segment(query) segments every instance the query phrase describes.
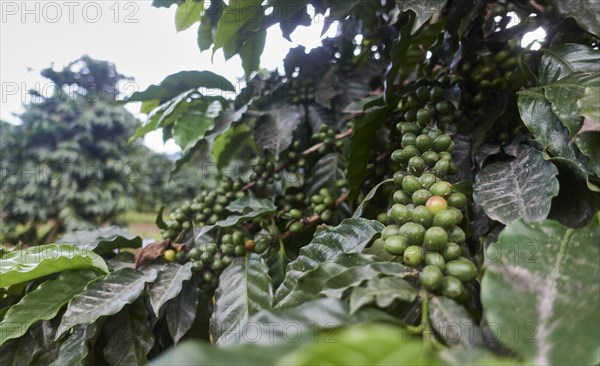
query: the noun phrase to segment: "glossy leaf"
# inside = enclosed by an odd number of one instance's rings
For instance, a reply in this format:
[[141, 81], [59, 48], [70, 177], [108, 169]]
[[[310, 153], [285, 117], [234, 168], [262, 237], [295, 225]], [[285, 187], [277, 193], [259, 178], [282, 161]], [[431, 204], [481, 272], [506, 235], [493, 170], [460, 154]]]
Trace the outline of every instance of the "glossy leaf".
[[244, 324], [248, 318], [262, 310], [271, 308], [273, 293], [271, 282], [268, 272], [268, 268], [262, 258], [255, 254], [251, 254], [243, 258], [238, 258], [224, 270], [220, 277], [219, 285], [215, 294], [215, 306], [211, 320], [211, 335], [218, 342], [222, 335], [230, 333]]
[[322, 157], [314, 166], [308, 177], [308, 191], [307, 195], [311, 196], [319, 192], [319, 189], [326, 188], [333, 192], [337, 192], [336, 183], [337, 181], [345, 178], [345, 160], [342, 154], [335, 153], [331, 153]]
[[108, 272], [107, 265], [101, 257], [90, 251], [82, 250], [76, 246], [70, 245], [51, 244], [49, 245], [42, 245], [23, 250], [15, 250], [4, 255], [0, 260], [0, 287], [5, 287], [39, 278], [48, 275], [68, 270], [93, 268], [103, 272]]
[[369, 203], [375, 196], [380, 188], [381, 188], [386, 185], [395, 183], [394, 182], [394, 180], [390, 178], [383, 181], [378, 184], [371, 189], [371, 190], [365, 197], [354, 212], [353, 217], [356, 218], [360, 217], [363, 215], [364, 211]]
[[89, 270], [77, 270], [63, 273], [55, 279], [44, 282], [36, 289], [28, 293], [16, 304], [9, 308], [0, 324], [0, 345], [12, 338], [17, 338], [25, 334], [31, 325], [41, 320], [49, 320], [54, 318], [62, 307], [66, 304], [77, 294], [82, 291], [87, 284], [97, 278], [97, 274]]
[[292, 141], [293, 133], [301, 121], [301, 116], [299, 107], [295, 105], [280, 105], [278, 104], [256, 122], [256, 126], [254, 130], [254, 138], [257, 145], [272, 152], [277, 156], [282, 151], [288, 148]]
[[127, 306], [115, 316], [109, 318], [104, 327], [103, 332], [106, 339], [106, 343], [102, 351], [105, 359], [109, 364], [114, 366], [125, 365], [147, 365], [147, 356], [154, 344], [154, 337], [147, 312], [143, 302], [138, 301], [133, 304]]
[[267, 214], [274, 213], [277, 209], [276, 207], [270, 200], [264, 199], [243, 198], [230, 204], [227, 209], [235, 212], [244, 210], [243, 214], [235, 215], [230, 215], [225, 219], [219, 221], [215, 224], [201, 227], [197, 232], [196, 236], [199, 237], [207, 233], [215, 228], [224, 228], [233, 226], [241, 222]]
[[600, 10], [598, 6], [599, 5], [597, 1], [589, 0], [565, 0], [563, 1], [558, 1], [555, 3], [558, 13], [565, 17], [573, 17], [582, 28], [600, 38]]
[[99, 317], [113, 315], [119, 312], [125, 305], [133, 303], [144, 291], [146, 283], [153, 282], [157, 276], [157, 271], [148, 271], [145, 273], [129, 268], [124, 268], [111, 273], [105, 277], [89, 284], [82, 292], [77, 295], [70, 301], [59, 328], [57, 332], [57, 338], [74, 326], [80, 324], [90, 324], [96, 321]]
[[275, 296], [275, 305], [289, 295], [298, 279], [307, 271], [317, 267], [319, 263], [321, 263], [331, 259], [343, 252], [359, 252], [363, 250], [371, 240], [373, 236], [383, 229], [384, 225], [376, 221], [359, 218], [345, 219], [339, 226], [324, 229], [317, 234], [310, 243], [301, 249], [297, 258], [288, 265], [284, 281], [277, 290]]
[[89, 325], [81, 325], [75, 326], [72, 333], [61, 343], [57, 353], [58, 357], [53, 362], [50, 366], [79, 365], [84, 365], [84, 362], [90, 352], [88, 341], [89, 342], [91, 338], [95, 337], [98, 331], [98, 324], [91, 324]]
[[600, 51], [584, 45], [571, 43], [567, 43], [548, 49], [544, 49], [542, 58], [540, 62], [539, 81], [541, 85], [546, 85], [558, 80], [574, 72], [587, 72], [592, 73], [598, 71], [597, 65], [600, 57]]
[[418, 292], [412, 285], [402, 278], [394, 277], [386, 277], [382, 278], [376, 277], [367, 282], [366, 287], [359, 287], [354, 289], [351, 294], [349, 300], [350, 308], [350, 312], [354, 313], [362, 307], [371, 304], [375, 304], [380, 308], [388, 308], [393, 305], [395, 301], [413, 302], [416, 299]]
[[483, 346], [483, 334], [479, 325], [473, 320], [464, 307], [453, 300], [445, 297], [437, 296], [432, 298], [429, 303], [429, 314], [431, 327], [442, 340], [447, 344], [451, 346], [468, 347]]
[[512, 161], [491, 164], [477, 174], [474, 187], [474, 197], [475, 203], [481, 206], [490, 218], [506, 224], [520, 217], [529, 222], [545, 219], [549, 213], [552, 198], [558, 194], [559, 188], [558, 181], [555, 176], [559, 173], [557, 169], [552, 163], [544, 160], [542, 153], [530, 147], [522, 147], [519, 151], [519, 155]]
[[182, 290], [184, 281], [190, 280], [192, 273], [192, 262], [188, 262], [183, 265], [172, 263], [165, 264], [158, 272], [158, 276], [150, 288], [149, 298], [152, 309], [157, 317], [160, 317], [160, 311], [167, 302], [179, 295]]
[[27, 333], [23, 337], [16, 339], [12, 339], [0, 346], [0, 364], [4, 366], [19, 366], [30, 365], [38, 353], [43, 352], [43, 350], [37, 343], [31, 333]]
[[[528, 363], [541, 364], [597, 364], [600, 360], [600, 335], [597, 326], [600, 322], [600, 316], [597, 305], [600, 301], [600, 286], [597, 280], [600, 273], [597, 259], [600, 255], [600, 227], [593, 225], [574, 230], [550, 220], [527, 224], [521, 220], [517, 220], [506, 227], [499, 235], [498, 242], [487, 250], [493, 249], [494, 256], [488, 256], [488, 265], [482, 282], [481, 299], [490, 324], [495, 324], [504, 331], [495, 333], [502, 343], [514, 351]], [[505, 329], [519, 329], [518, 336], [511, 332]]]
[[186, 334], [194, 324], [196, 318], [199, 299], [199, 291], [198, 286], [193, 282], [189, 281], [184, 283], [180, 294], [172, 301], [167, 304], [166, 316], [168, 329], [175, 344], [177, 344]]
[[100, 228], [92, 230], [84, 230], [67, 233], [57, 240], [58, 243], [70, 245], [74, 245], [84, 250], [92, 250], [98, 254], [103, 255], [111, 252], [115, 249], [126, 248], [139, 248], [142, 244], [142, 239], [129, 231], [116, 226], [111, 226], [106, 228]]

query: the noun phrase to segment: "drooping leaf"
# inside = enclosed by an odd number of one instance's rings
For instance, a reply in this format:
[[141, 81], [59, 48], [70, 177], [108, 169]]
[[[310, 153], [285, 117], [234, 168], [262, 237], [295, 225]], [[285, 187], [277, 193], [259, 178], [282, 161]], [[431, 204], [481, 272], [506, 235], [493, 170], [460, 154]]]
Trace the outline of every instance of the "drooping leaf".
[[557, 169], [552, 163], [544, 160], [542, 153], [530, 147], [522, 147], [514, 161], [495, 163], [486, 167], [477, 175], [474, 187], [474, 197], [475, 203], [481, 206], [489, 217], [502, 223], [507, 224], [520, 217], [529, 222], [545, 219], [549, 213], [552, 198], [558, 194], [559, 188], [558, 181], [555, 176], [559, 173]]
[[88, 341], [95, 336], [98, 331], [98, 324], [91, 324], [89, 325], [79, 325], [74, 327], [73, 331], [61, 344], [58, 350], [58, 356], [50, 366], [78, 365], [83, 365], [86, 358], [89, 354], [89, 348]]
[[186, 0], [185, 2], [179, 5], [176, 11], [175, 16], [175, 20], [176, 30], [180, 32], [190, 27], [195, 23], [201, 20], [202, 15], [204, 10], [204, 1], [198, 0]]
[[317, 299], [292, 308], [267, 310], [262, 311], [249, 318], [244, 325], [221, 337], [220, 342], [227, 346], [245, 342], [269, 346], [284, 343], [289, 343], [291, 338], [295, 343], [306, 337], [313, 340], [316, 334], [322, 334], [329, 329], [337, 328], [348, 325], [372, 321], [378, 321], [397, 322], [395, 318], [380, 310], [371, 308], [364, 308], [352, 315], [349, 314], [349, 307], [345, 302], [337, 299]]
[[564, 17], [573, 17], [582, 28], [600, 38], [600, 4], [594, 0], [568, 0], [564, 1], [555, 1], [556, 11]]
[[31, 333], [26, 333], [22, 338], [12, 339], [0, 346], [0, 364], [4, 366], [19, 366], [30, 365], [38, 353], [43, 352], [43, 349], [39, 346]]
[[376, 221], [359, 218], [351, 218], [343, 221], [336, 227], [324, 229], [317, 234], [310, 243], [302, 248], [297, 258], [288, 265], [284, 281], [276, 291], [274, 304], [277, 304], [289, 295], [298, 279], [301, 276], [306, 272], [316, 267], [320, 263], [331, 259], [343, 252], [361, 252], [371, 240], [375, 234], [383, 229], [383, 224]]
[[109, 318], [104, 327], [103, 332], [106, 339], [106, 343], [102, 351], [105, 360], [112, 366], [129, 365], [147, 365], [147, 355], [154, 345], [154, 337], [149, 319], [149, 315], [142, 301], [138, 301], [127, 306], [115, 316]]
[[99, 317], [113, 315], [119, 312], [125, 305], [133, 303], [141, 294], [144, 290], [146, 283], [155, 281], [158, 272], [154, 271], [141, 272], [130, 268], [124, 268], [117, 271], [110, 273], [105, 277], [89, 284], [82, 292], [77, 295], [70, 301], [59, 328], [57, 332], [57, 338], [74, 326], [80, 324], [90, 324], [96, 321]]
[[412, 38], [412, 31], [416, 18], [416, 14], [411, 9], [403, 14], [408, 17], [406, 24], [404, 24], [400, 30], [399, 39], [396, 40], [390, 52], [390, 56], [392, 60], [391, 64], [389, 65], [385, 75], [385, 80], [384, 84], [385, 88], [384, 98], [387, 103], [395, 104], [396, 97], [395, 95], [394, 86], [400, 70], [402, 62], [402, 58], [410, 46]]
[[172, 263], [167, 263], [159, 270], [157, 279], [152, 285], [150, 289], [149, 298], [152, 309], [157, 317], [159, 317], [161, 308], [170, 300], [179, 295], [183, 287], [183, 282], [189, 280], [192, 275], [192, 262], [189, 262], [183, 265]]
[[85, 251], [80, 249], [76, 246], [70, 245], [50, 244], [48, 245], [42, 245], [23, 250], [16, 250], [5, 254], [0, 261], [0, 287], [7, 287], [19, 283], [25, 282], [48, 275], [69, 270], [94, 268], [106, 273], [108, 272], [108, 267], [102, 258], [98, 255], [90, 251]]
[[363, 215], [364, 211], [369, 203], [375, 196], [376, 195], [378, 190], [382, 187], [389, 184], [393, 184], [394, 180], [390, 178], [385, 180], [381, 182], [371, 189], [371, 190], [365, 197], [354, 212], [353, 217], [356, 218], [360, 217]]
[[271, 151], [277, 156], [282, 151], [288, 148], [292, 141], [293, 137], [293, 133], [301, 121], [301, 114], [298, 106], [285, 104], [287, 105], [276, 105], [264, 115], [256, 122], [256, 126], [254, 130], [254, 139], [258, 146]]
[[82, 291], [89, 282], [97, 278], [97, 274], [90, 270], [76, 270], [63, 273], [55, 279], [44, 282], [39, 287], [25, 295], [18, 303], [9, 308], [0, 324], [0, 345], [10, 339], [17, 338], [25, 334], [31, 325], [41, 320], [49, 320], [55, 317], [59, 310], [73, 298], [77, 294]]
[[177, 344], [186, 334], [192, 327], [196, 318], [197, 311], [199, 300], [199, 287], [194, 283], [189, 281], [184, 283], [180, 294], [172, 301], [167, 304], [166, 316], [168, 329], [175, 344]]
[[236, 212], [240, 212], [240, 215], [231, 215], [224, 219], [219, 221], [213, 225], [208, 225], [200, 228], [195, 236], [199, 237], [207, 233], [215, 228], [222, 228], [234, 226], [240, 222], [275, 212], [277, 208], [270, 200], [264, 199], [242, 198], [230, 204], [226, 209]]
[[244, 43], [239, 52], [242, 61], [242, 65], [247, 79], [250, 77], [252, 72], [258, 70], [260, 65], [260, 57], [262, 54], [265, 46], [267, 31], [263, 30], [252, 36], [248, 41]]
[[367, 282], [366, 287], [359, 287], [354, 289], [351, 294], [349, 300], [350, 308], [350, 312], [353, 313], [364, 306], [371, 304], [375, 304], [380, 308], [387, 308], [393, 305], [395, 301], [413, 302], [416, 299], [418, 292], [412, 285], [402, 278], [396, 277], [375, 277]]
[[277, 246], [272, 246], [265, 252], [261, 254], [267, 265], [269, 269], [269, 276], [271, 277], [273, 288], [278, 288], [283, 281], [284, 280], [286, 267], [290, 261], [286, 253], [285, 246], [281, 240]]
[[345, 160], [342, 154], [336, 153], [331, 153], [322, 157], [314, 166], [308, 178], [307, 185], [308, 183], [308, 191], [307, 195], [311, 196], [319, 192], [319, 189], [326, 188], [333, 192], [337, 192], [336, 183], [337, 181], [345, 178]]
[[187, 109], [181, 113], [181, 114], [173, 124], [172, 135], [175, 141], [184, 152], [188, 150], [206, 135], [207, 132], [214, 128], [215, 122], [215, 118], [218, 116], [221, 109], [221, 103], [217, 102], [206, 102]]
[[517, 220], [506, 227], [500, 234], [497, 243], [493, 245], [495, 253], [494, 260], [489, 262], [482, 282], [481, 299], [489, 321], [502, 329], [519, 329], [519, 336], [515, 338], [514, 333], [504, 331], [496, 334], [502, 343], [514, 351], [528, 363], [539, 364], [559, 364], [563, 363], [596, 364], [600, 361], [600, 333], [597, 326], [600, 322], [600, 316], [597, 305], [600, 301], [600, 285], [597, 280], [600, 275], [598, 260], [600, 253], [600, 227], [593, 225], [574, 230], [550, 220], [527, 224], [521, 220]]
[[242, 326], [250, 317], [262, 310], [271, 308], [273, 292], [270, 278], [268, 274], [268, 268], [262, 258], [255, 254], [251, 254], [243, 258], [238, 258], [224, 270], [220, 277], [219, 285], [215, 294], [215, 306], [211, 320], [211, 333], [213, 338], [219, 342], [222, 336], [228, 334]]
[[182, 71], [166, 77], [159, 85], [152, 85], [143, 91], [134, 93], [126, 100], [127, 102], [142, 101], [157, 101], [161, 103], [179, 95], [184, 92], [193, 89], [201, 88], [218, 89], [225, 91], [235, 91], [235, 87], [225, 78], [209, 71]]
[[388, 111], [384, 108], [373, 110], [354, 120], [354, 126], [353, 133], [350, 140], [350, 155], [348, 159], [348, 169], [347, 178], [350, 189], [350, 200], [352, 200], [358, 195], [359, 189], [364, 180], [368, 163], [372, 153], [372, 146], [378, 129], [382, 126]]
[[453, 346], [470, 347], [483, 346], [483, 335], [481, 329], [477, 323], [473, 320], [464, 307], [452, 300], [444, 297], [437, 296], [432, 298], [429, 303], [429, 314], [431, 327], [442, 340], [449, 345]]
[[566, 43], [550, 49], [544, 49], [542, 58], [540, 62], [539, 77], [539, 81], [541, 85], [546, 85], [556, 81], [574, 72], [583, 72], [592, 73], [598, 71], [597, 65], [600, 58], [600, 50], [595, 50], [590, 47], [580, 44]]
[[378, 261], [378, 258], [360, 253], [340, 253], [330, 260], [320, 263], [313, 269], [306, 272], [299, 277], [291, 292], [283, 299], [277, 303], [277, 308], [289, 308], [318, 297], [320, 293], [329, 279], [339, 273], [349, 268], [359, 267], [364, 268], [369, 265]]
[[228, 5], [224, 10], [218, 22], [214, 42], [214, 49], [216, 50], [223, 47], [229, 42], [236, 41], [240, 36], [239, 32], [246, 24], [251, 23], [258, 25], [264, 13], [261, 6], [262, 0], [231, 0]]
[[115, 249], [126, 248], [137, 248], [141, 247], [142, 239], [129, 231], [116, 226], [111, 226], [106, 228], [100, 228], [92, 230], [84, 230], [67, 233], [57, 240], [58, 243], [70, 245], [74, 245], [84, 250], [92, 250], [98, 254], [103, 255], [111, 252]]
[[287, 365], [305, 366], [314, 365], [396, 365], [400, 366], [409, 365], [416, 365], [428, 366], [445, 365], [429, 347], [417, 338], [408, 336], [405, 329], [382, 324], [362, 324], [347, 328], [330, 335], [329, 341], [326, 339], [321, 342], [313, 342], [290, 353], [275, 364], [280, 366]]
[[403, 12], [408, 10], [412, 10], [417, 16], [415, 22], [413, 26], [413, 30], [417, 30], [431, 18], [435, 14], [441, 12], [446, 2], [442, 0], [431, 0], [427, 1], [417, 0], [396, 0], [396, 4], [399, 10]]

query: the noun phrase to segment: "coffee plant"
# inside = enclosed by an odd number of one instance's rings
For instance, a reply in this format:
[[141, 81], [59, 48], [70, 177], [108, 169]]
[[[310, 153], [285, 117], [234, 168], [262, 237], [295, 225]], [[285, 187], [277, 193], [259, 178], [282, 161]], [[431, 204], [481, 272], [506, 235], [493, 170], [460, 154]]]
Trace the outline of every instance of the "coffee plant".
[[[164, 240], [149, 244], [117, 227], [67, 233], [54, 244], [3, 249], [0, 308], [0, 358], [3, 364], [164, 364], [292, 365], [335, 364], [452, 365], [475, 364], [600, 364], [600, 213], [600, 14], [596, 3], [583, 1], [326, 1], [173, 0], [153, 2], [156, 7], [177, 6], [175, 22], [178, 31], [197, 26], [200, 51], [221, 50], [227, 59], [240, 56], [246, 76], [239, 89], [222, 76], [206, 71], [181, 71], [127, 99], [139, 103], [148, 120], [133, 134], [133, 140], [161, 128], [166, 139], [174, 139], [184, 152], [171, 174], [199, 161], [208, 166], [188, 200], [166, 203], [155, 219]], [[278, 26], [285, 38], [318, 21], [338, 34], [308, 52], [301, 46], [290, 49], [279, 71], [259, 69], [268, 27]], [[529, 44], [530, 34], [544, 30], [545, 38]]]

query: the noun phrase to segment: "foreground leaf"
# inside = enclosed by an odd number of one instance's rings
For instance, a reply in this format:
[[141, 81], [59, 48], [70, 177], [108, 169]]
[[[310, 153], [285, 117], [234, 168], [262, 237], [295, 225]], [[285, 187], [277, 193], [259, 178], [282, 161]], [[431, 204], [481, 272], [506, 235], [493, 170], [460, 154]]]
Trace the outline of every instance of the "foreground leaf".
[[107, 321], [103, 331], [107, 340], [103, 352], [105, 360], [111, 365], [147, 365], [147, 355], [154, 345], [154, 338], [148, 317], [149, 315], [146, 310], [143, 302], [140, 301], [128, 306], [118, 314]]
[[10, 307], [0, 325], [0, 345], [9, 339], [21, 337], [28, 330], [31, 325], [40, 320], [49, 320], [54, 318], [60, 309], [72, 299], [77, 294], [83, 290], [86, 285], [98, 276], [92, 271], [86, 270], [73, 271], [65, 272], [55, 279], [44, 282], [37, 288], [23, 297], [20, 302]]
[[429, 313], [431, 326], [438, 336], [447, 344], [453, 346], [471, 347], [483, 345], [483, 335], [479, 326], [471, 317], [463, 306], [448, 298], [437, 296], [432, 298], [429, 304]]
[[89, 324], [94, 322], [99, 318], [103, 316], [113, 315], [119, 312], [124, 306], [133, 302], [139, 297], [144, 290], [146, 283], [153, 282], [157, 276], [157, 271], [148, 271], [144, 273], [138, 271], [130, 268], [125, 268], [111, 273], [104, 278], [91, 283], [79, 294], [72, 299], [64, 315], [56, 336], [58, 338], [68, 330], [78, 324]]
[[31, 333], [27, 333], [22, 337], [17, 339], [13, 339], [0, 346], [0, 364], [4, 366], [15, 366], [30, 365], [38, 353], [43, 352], [43, 350], [37, 343]]
[[271, 308], [273, 292], [267, 266], [262, 258], [255, 254], [251, 254], [243, 258], [238, 258], [221, 273], [219, 284], [215, 294], [215, 306], [211, 320], [211, 333], [214, 339], [218, 341], [223, 334], [228, 333], [244, 324], [248, 318], [262, 310]]
[[159, 318], [161, 308], [170, 300], [177, 296], [182, 291], [183, 282], [190, 279], [192, 275], [192, 262], [189, 262], [184, 265], [169, 263], [166, 264], [159, 270], [157, 278], [150, 289], [149, 300], [155, 315]]
[[142, 239], [138, 236], [128, 231], [117, 226], [111, 226], [106, 228], [100, 228], [93, 230], [84, 230], [68, 233], [61, 237], [57, 242], [64, 244], [71, 244], [79, 247], [82, 249], [92, 250], [98, 254], [103, 255], [111, 252], [115, 249], [124, 248], [139, 248], [142, 244]]
[[529, 147], [522, 147], [516, 159], [508, 162], [495, 163], [486, 167], [477, 175], [474, 187], [474, 202], [481, 206], [490, 218], [506, 224], [520, 217], [527, 221], [545, 220], [550, 210], [552, 198], [558, 194], [559, 188], [558, 181], [555, 176], [559, 173], [557, 169], [551, 162], [545, 161], [541, 152]]
[[26, 250], [18, 250], [7, 253], [0, 260], [0, 287], [5, 287], [39, 278], [51, 274], [76, 269], [94, 268], [107, 273], [108, 267], [102, 258], [98, 255], [90, 251], [84, 251], [75, 246], [71, 245], [50, 244], [37, 246]]
[[324, 229], [306, 246], [301, 249], [297, 258], [288, 265], [284, 281], [276, 292], [274, 302], [276, 304], [283, 300], [292, 290], [299, 277], [309, 270], [315, 268], [320, 263], [331, 259], [340, 253], [345, 252], [359, 252], [364, 249], [375, 235], [383, 229], [384, 225], [377, 221], [359, 218], [345, 219], [336, 227]]
[[175, 344], [177, 344], [181, 339], [192, 327], [196, 318], [197, 311], [199, 300], [199, 287], [194, 283], [189, 281], [184, 283], [180, 294], [172, 301], [168, 303], [166, 312], [167, 326]]
[[74, 327], [73, 331], [61, 344], [58, 351], [58, 356], [50, 366], [78, 365], [82, 365], [89, 353], [89, 348], [88, 341], [95, 336], [98, 331], [98, 324], [91, 324], [89, 325], [79, 325]]
[[[496, 334], [500, 341], [530, 363], [539, 365], [554, 364], [598, 364], [600, 360], [600, 335], [598, 328], [600, 317], [598, 306], [600, 299], [600, 285], [597, 280], [600, 275], [598, 260], [600, 253], [600, 227], [592, 225], [576, 230], [567, 228], [556, 222], [549, 220], [528, 224], [519, 219], [506, 227], [500, 234], [497, 243], [488, 249], [493, 248], [495, 254], [489, 264], [482, 281], [481, 298], [490, 323], [496, 324], [503, 331]], [[513, 332], [506, 329], [519, 329], [518, 336]]]
[[384, 309], [390, 307], [396, 300], [410, 302], [414, 301], [417, 296], [417, 291], [412, 285], [402, 278], [396, 277], [387, 277], [381, 278], [375, 277], [367, 282], [366, 287], [359, 287], [353, 290], [349, 298], [350, 308], [350, 313], [354, 313], [362, 307], [371, 304], [375, 304], [380, 308]]

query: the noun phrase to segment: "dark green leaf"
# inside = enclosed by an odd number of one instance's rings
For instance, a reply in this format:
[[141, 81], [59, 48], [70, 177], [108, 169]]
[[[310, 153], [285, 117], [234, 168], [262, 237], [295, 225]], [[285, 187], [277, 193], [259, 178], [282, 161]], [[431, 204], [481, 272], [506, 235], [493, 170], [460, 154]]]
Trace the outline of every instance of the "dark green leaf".
[[[411, 10], [417, 15], [414, 26], [413, 25], [413, 30], [417, 30], [431, 18], [435, 13], [440, 13], [447, 1], [441, 0], [430, 0], [426, 1], [420, 0], [396, 0], [396, 4], [399, 10], [403, 12], [406, 11]], [[458, 6], [458, 4], [454, 4], [452, 5]]]
[[582, 28], [600, 38], [600, 3], [595, 0], [564, 0], [552, 2], [559, 14], [560, 14], [564, 17], [573, 17]]
[[183, 282], [189, 280], [192, 275], [192, 262], [189, 262], [183, 265], [171, 263], [167, 263], [159, 270], [157, 279], [154, 282], [150, 288], [149, 298], [152, 309], [157, 317], [160, 317], [160, 310], [168, 301], [179, 295], [183, 287]]
[[84, 251], [73, 245], [67, 245], [52, 244], [33, 247], [26, 250], [16, 250], [5, 254], [0, 262], [0, 287], [5, 287], [39, 278], [47, 275], [74, 269], [83, 269], [94, 268], [104, 272], [108, 272], [107, 265], [101, 257], [90, 251]]
[[453, 300], [443, 297], [436, 297], [431, 298], [429, 305], [429, 313], [431, 326], [438, 336], [447, 344], [454, 347], [458, 346], [467, 347], [483, 346], [483, 334], [479, 326], [471, 317], [465, 308], [457, 303]]
[[260, 58], [263, 52], [265, 46], [266, 36], [267, 35], [266, 31], [261, 31], [251, 37], [248, 41], [244, 43], [239, 52], [242, 61], [242, 65], [247, 79], [249, 79], [252, 72], [258, 70], [260, 65]]
[[600, 57], [600, 50], [595, 50], [587, 46], [579, 44], [563, 44], [551, 49], [544, 49], [542, 58], [540, 62], [539, 77], [539, 81], [541, 85], [546, 85], [558, 80], [574, 72], [598, 72], [598, 61]]
[[256, 122], [256, 126], [254, 130], [254, 138], [257, 145], [264, 149], [268, 149], [278, 156], [280, 152], [288, 148], [292, 141], [294, 132], [301, 121], [301, 116], [299, 107], [295, 105], [284, 105], [278, 104], [271, 109]]
[[148, 361], [146, 357], [154, 345], [154, 337], [149, 319], [149, 315], [142, 301], [138, 301], [127, 306], [115, 316], [109, 318], [104, 327], [103, 332], [106, 339], [106, 343], [103, 349], [104, 358], [111, 366], [124, 365], [146, 365]]
[[521, 216], [527, 222], [545, 219], [549, 213], [552, 198], [558, 194], [559, 190], [558, 180], [556, 178], [558, 171], [554, 165], [544, 159], [542, 153], [530, 147], [523, 146], [519, 150], [519, 154], [514, 160], [491, 164], [478, 173], [476, 179], [474, 187], [474, 202], [483, 208], [488, 216], [492, 219], [507, 224]]
[[258, 211], [263, 212], [273, 212], [277, 210], [277, 208], [270, 199], [261, 199], [249, 197], [244, 197], [236, 200], [230, 203], [226, 208], [228, 210], [236, 213], [245, 214]]
[[197, 285], [192, 280], [184, 283], [180, 294], [172, 301], [168, 303], [166, 312], [167, 326], [175, 344], [177, 344], [182, 338], [191, 328], [194, 324], [196, 317], [199, 300], [199, 290]]
[[63, 273], [55, 279], [44, 282], [39, 287], [25, 295], [18, 303], [9, 308], [0, 324], [0, 345], [8, 340], [22, 336], [29, 328], [33, 324], [41, 320], [48, 320], [53, 319], [62, 307], [66, 304], [77, 294], [82, 291], [89, 282], [97, 278], [97, 276], [92, 270], [77, 270]]
[[57, 242], [63, 244], [74, 245], [84, 250], [92, 250], [98, 254], [103, 255], [110, 253], [115, 249], [126, 248], [139, 248], [142, 244], [142, 239], [129, 231], [116, 226], [111, 226], [106, 228], [100, 228], [92, 230], [84, 230], [67, 233], [60, 238]]
[[348, 172], [347, 177], [351, 191], [350, 200], [352, 200], [358, 195], [360, 187], [364, 181], [368, 163], [372, 153], [373, 143], [378, 130], [383, 124], [388, 112], [386, 108], [380, 108], [368, 112], [361, 117], [354, 120], [354, 129], [350, 141], [350, 155], [348, 161]]
[[0, 364], [4, 366], [25, 366], [30, 365], [37, 354], [43, 351], [43, 350], [37, 343], [31, 333], [26, 333], [23, 337], [16, 339], [12, 339], [0, 346]]
[[158, 272], [152, 270], [145, 273], [129, 268], [123, 268], [89, 284], [82, 292], [77, 295], [70, 301], [59, 328], [57, 332], [57, 338], [74, 326], [80, 324], [91, 324], [101, 317], [117, 314], [126, 305], [135, 301], [145, 289], [146, 283], [155, 281]]
[[383, 229], [384, 225], [376, 221], [359, 218], [345, 219], [341, 224], [335, 227], [324, 229], [317, 234], [309, 244], [301, 249], [297, 258], [288, 265], [285, 279], [281, 286], [276, 291], [274, 304], [277, 304], [289, 295], [298, 279], [307, 271], [317, 267], [319, 263], [321, 263], [331, 259], [343, 252], [359, 252], [363, 250], [371, 240], [373, 236]]
[[78, 365], [84, 365], [84, 361], [89, 354], [89, 347], [88, 343], [91, 338], [95, 337], [98, 331], [98, 324], [91, 324], [89, 325], [79, 325], [74, 327], [72, 332], [61, 344], [58, 350], [58, 356], [50, 366]]
[[[514, 351], [528, 363], [541, 364], [597, 364], [600, 360], [598, 349], [600, 334], [597, 326], [600, 322], [600, 315], [597, 305], [600, 301], [600, 285], [597, 280], [600, 275], [600, 267], [597, 260], [600, 255], [600, 227], [593, 225], [577, 230], [567, 228], [556, 222], [549, 220], [528, 224], [519, 219], [506, 227], [499, 235], [498, 242], [486, 250], [494, 249], [494, 257], [488, 256], [488, 265], [482, 281], [481, 299], [490, 323], [504, 331], [495, 333], [502, 343]], [[505, 329], [519, 329], [518, 336], [513, 332]]]
[[346, 0], [344, 1], [337, 1], [332, 3], [329, 9], [330, 12], [328, 16], [325, 18], [323, 28], [321, 32], [321, 37], [326, 33], [333, 22], [342, 20], [348, 16], [354, 7], [358, 5], [362, 1], [358, 0]]
[[317, 161], [308, 177], [307, 183], [308, 187], [308, 191], [307, 195], [311, 196], [319, 192], [320, 189], [325, 188], [329, 189], [332, 192], [337, 192], [336, 183], [339, 180], [345, 178], [345, 160], [342, 154], [336, 153], [331, 153], [324, 156]]
[[248, 318], [262, 310], [271, 308], [273, 292], [267, 266], [262, 258], [255, 254], [251, 254], [243, 258], [238, 258], [224, 270], [220, 277], [219, 285], [215, 294], [215, 306], [211, 320], [211, 332], [212, 338], [218, 341], [222, 336], [230, 333], [244, 324]]
[[354, 313], [359, 309], [366, 305], [375, 304], [380, 308], [386, 309], [393, 305], [397, 301], [411, 302], [416, 299], [418, 292], [412, 285], [402, 278], [394, 277], [386, 277], [382, 278], [376, 277], [367, 282], [366, 287], [359, 287], [354, 289], [351, 294], [349, 300], [350, 308], [350, 312]]
[[381, 182], [371, 189], [371, 190], [365, 197], [355, 211], [353, 215], [354, 219], [362, 216], [366, 207], [369, 203], [375, 196], [380, 188], [385, 185], [392, 184], [394, 183], [394, 180], [390, 178], [385, 180]]
[[231, 215], [213, 225], [202, 226], [197, 232], [196, 236], [199, 237], [207, 233], [215, 228], [221, 228], [230, 227], [247, 220], [275, 212], [277, 208], [270, 200], [264, 199], [242, 198], [230, 204], [227, 209], [235, 212], [236, 210], [243, 211], [243, 214], [235, 215]]

